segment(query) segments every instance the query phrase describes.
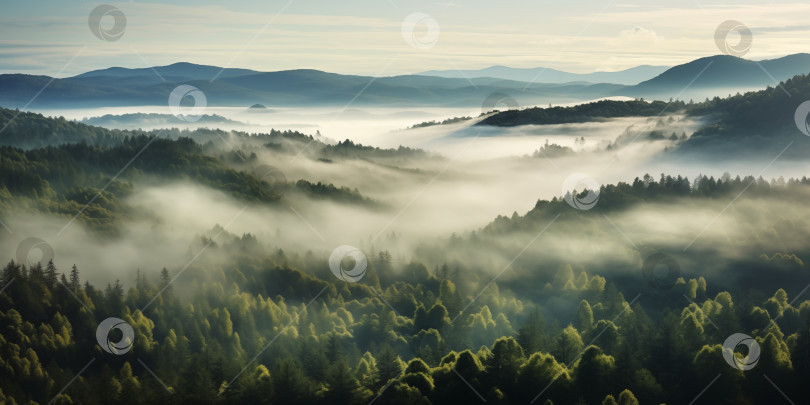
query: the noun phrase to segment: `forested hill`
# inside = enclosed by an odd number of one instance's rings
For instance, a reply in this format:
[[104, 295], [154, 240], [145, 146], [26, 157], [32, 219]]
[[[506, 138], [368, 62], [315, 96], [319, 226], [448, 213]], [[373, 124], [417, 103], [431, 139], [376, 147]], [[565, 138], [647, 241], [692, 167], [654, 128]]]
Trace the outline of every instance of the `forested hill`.
[[697, 131], [680, 148], [682, 152], [711, 154], [715, 156], [759, 152], [771, 153], [775, 156], [777, 152], [790, 145], [783, 156], [800, 159], [806, 159], [810, 150], [810, 137], [803, 134], [797, 126], [795, 117], [798, 107], [804, 102], [810, 99], [810, 75], [800, 75], [774, 86], [761, 91], [740, 94], [727, 98], [715, 98], [689, 107], [689, 113], [695, 116], [709, 116], [713, 118], [711, 124]]
[[[47, 117], [38, 113], [0, 108], [0, 145], [10, 146], [25, 149], [31, 149], [80, 143], [99, 146], [117, 146], [123, 143], [126, 138], [132, 138], [144, 135], [153, 136], [169, 139], [177, 139], [182, 136], [193, 139], [196, 143], [201, 144], [217, 140], [221, 141], [223, 137], [227, 137], [232, 132], [213, 129], [202, 128], [194, 130], [163, 129], [150, 131], [109, 129], [72, 120], [68, 120], [63, 117]], [[259, 134], [254, 138], [267, 142], [276, 141], [280, 138], [286, 138], [309, 141], [313, 137], [294, 131], [282, 131], [272, 130], [266, 134]], [[246, 138], [248, 133], [240, 132], [234, 132]], [[204, 116], [212, 119], [218, 116]]]
[[355, 205], [368, 209], [379, 209], [385, 204], [365, 196], [357, 189], [306, 179], [274, 179], [257, 170], [263, 167], [257, 154], [268, 154], [278, 160], [288, 161], [294, 157], [327, 163], [339, 163], [346, 160], [360, 160], [369, 164], [385, 165], [429, 156], [425, 151], [410, 148], [384, 149], [355, 143], [348, 140], [331, 145], [300, 132], [272, 130], [265, 134], [251, 134], [213, 129], [134, 131], [109, 130], [59, 118], [44, 117], [39, 114], [0, 109], [0, 128], [10, 124], [0, 135], [0, 211], [7, 215], [36, 212], [71, 217], [79, 213], [78, 221], [88, 226], [91, 231], [114, 234], [125, 220], [132, 219], [133, 211], [124, 201], [141, 184], [169, 184], [175, 182], [189, 182], [221, 191], [238, 200], [250, 203], [275, 203], [287, 192], [285, 199], [300, 197]]
[[720, 124], [724, 130], [749, 132], [775, 131], [791, 126], [795, 128], [793, 117], [798, 105], [810, 98], [810, 76], [802, 74], [762, 90], [723, 98], [717, 97], [699, 102], [685, 102], [678, 100], [667, 102], [658, 101], [646, 102], [640, 99], [626, 101], [604, 100], [567, 107], [555, 107], [547, 108], [537, 107], [497, 112], [477, 124], [507, 127], [525, 125], [538, 125], [600, 121], [610, 118], [634, 116], [644, 117], [676, 113], [686, 113], [693, 116], [721, 116]]
[[0, 144], [28, 149], [70, 143], [82, 143], [105, 145], [118, 144], [123, 137], [129, 134], [134, 134], [127, 131], [111, 130], [68, 120], [63, 117], [46, 117], [41, 114], [24, 111], [7, 109], [0, 107]]
[[[291, 143], [309, 145], [305, 157], [316, 158], [354, 158], [363, 159], [386, 158], [420, 158], [430, 156], [423, 150], [401, 146], [394, 149], [386, 149], [360, 144], [347, 140], [332, 144], [325, 143], [322, 139], [296, 131], [288, 130], [283, 131], [272, 129], [264, 133], [249, 133], [242, 131], [229, 131], [207, 128], [200, 128], [193, 130], [172, 128], [158, 129], [149, 131], [109, 129], [59, 117], [47, 117], [37, 113], [8, 109], [0, 107], [0, 145], [24, 149], [34, 149], [71, 144], [83, 144], [108, 147], [121, 145], [129, 139], [145, 136], [173, 140], [183, 137], [189, 139], [210, 151], [212, 144], [219, 144], [233, 136], [237, 144], [246, 148], [245, 150], [231, 150], [229, 155], [241, 154], [246, 158], [256, 146], [294, 156], [300, 151], [291, 147]], [[218, 116], [204, 116], [215, 120]]]
[[[268, 404], [435, 404], [439, 403], [554, 404], [642, 404], [687, 403], [696, 397], [713, 404], [769, 403], [774, 397], [772, 380], [794, 401], [808, 401], [806, 382], [810, 375], [810, 301], [796, 301], [796, 290], [749, 293], [743, 284], [725, 290], [703, 277], [673, 278], [671, 289], [622, 284], [604, 268], [588, 269], [527, 259], [516, 262], [525, 291], [507, 289], [504, 279], [481, 291], [492, 275], [475, 273], [481, 262], [449, 262], [432, 267], [419, 260], [399, 262], [386, 249], [371, 254], [366, 277], [359, 283], [346, 283], [330, 275], [324, 252], [285, 252], [248, 235], [227, 235], [185, 273], [181, 283], [169, 283], [177, 270], [148, 269], [134, 274], [133, 279], [98, 287], [83, 281], [81, 268], [59, 261], [25, 266], [11, 261], [1, 270], [0, 285], [14, 284], [0, 293], [0, 401], [7, 403], [52, 403], [205, 404], [245, 403]], [[687, 179], [664, 177], [658, 182], [648, 176], [631, 184], [606, 185], [600, 195], [610, 202], [601, 213], [615, 213], [632, 201], [651, 203], [670, 200], [676, 195], [705, 200], [728, 197], [749, 180], [699, 179], [692, 188]], [[753, 334], [761, 347], [763, 357], [755, 369], [742, 373], [723, 361], [721, 342], [732, 332]], [[102, 352], [96, 341], [96, 325], [109, 316], [119, 317], [134, 328], [133, 349], [118, 356]], [[526, 217], [498, 221], [481, 233], [495, 234], [533, 229], [559, 215], [565, 201], [541, 201]], [[808, 274], [804, 263], [794, 255], [769, 254], [751, 262], [762, 270]], [[810, 185], [806, 180], [786, 182], [778, 199], [796, 200]], [[596, 226], [573, 222], [567, 228], [575, 237], [590, 238]], [[768, 194], [769, 183], [760, 181], [750, 190], [760, 197]], [[464, 242], [453, 238], [438, 249], [446, 253]], [[557, 314], [561, 300], [572, 307], [572, 313]], [[568, 209], [566, 217], [585, 218], [584, 213]], [[777, 233], [794, 226], [776, 223]], [[207, 260], [212, 256], [228, 257], [227, 261]]]
[[[619, 101], [615, 100], [602, 100], [569, 107], [552, 107], [548, 108], [536, 107], [519, 110], [510, 110], [499, 112], [480, 121], [477, 125], [485, 125], [505, 127], [510, 127], [524, 125], [539, 125], [573, 123], [592, 122], [613, 118], [637, 116], [658, 116], [669, 104], [661, 101], [646, 102], [642, 100]], [[670, 112], [682, 111], [686, 105], [681, 102], [674, 102], [669, 108]]]
[[674, 152], [692, 155], [696, 157], [743, 157], [749, 155], [776, 154], [790, 144], [782, 158], [805, 159], [810, 153], [810, 137], [802, 133], [795, 122], [796, 109], [805, 101], [810, 100], [810, 76], [799, 75], [777, 85], [758, 91], [721, 98], [708, 99], [699, 103], [677, 101], [666, 103], [658, 101], [646, 102], [641, 100], [627, 101], [600, 101], [571, 107], [535, 108], [499, 112], [479, 122], [478, 125], [486, 125], [508, 127], [523, 125], [538, 125], [603, 121], [610, 118], [634, 116], [645, 117], [676, 113], [705, 118], [706, 125], [699, 129], [685, 142], [678, 145]]

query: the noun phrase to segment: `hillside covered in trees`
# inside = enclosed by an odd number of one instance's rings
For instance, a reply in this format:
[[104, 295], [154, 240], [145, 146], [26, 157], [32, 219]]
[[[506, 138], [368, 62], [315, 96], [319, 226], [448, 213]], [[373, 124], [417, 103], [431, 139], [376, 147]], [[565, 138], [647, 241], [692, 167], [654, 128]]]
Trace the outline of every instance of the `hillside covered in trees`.
[[750, 157], [762, 152], [777, 153], [791, 141], [791, 148], [785, 152], [788, 158], [799, 159], [810, 153], [810, 139], [797, 129], [795, 113], [800, 105], [810, 98], [810, 76], [802, 74], [759, 91], [752, 91], [723, 98], [717, 97], [698, 102], [677, 100], [648, 102], [641, 99], [626, 101], [604, 100], [567, 107], [536, 107], [498, 112], [475, 124], [499, 127], [597, 122], [622, 117], [658, 117], [676, 114], [705, 118], [705, 123], [687, 141], [679, 145], [674, 152], [681, 156], [718, 157]]
[[[225, 236], [184, 275], [182, 285], [169, 283], [177, 275], [165, 269], [139, 270], [126, 288], [119, 281], [102, 287], [81, 281], [81, 269], [68, 263], [22, 264], [11, 261], [3, 268], [0, 284], [9, 286], [0, 295], [0, 327], [2, 331], [2, 399], [8, 403], [46, 402], [56, 396], [54, 403], [158, 402], [163, 403], [381, 403], [553, 403], [685, 403], [698, 396], [707, 403], [765, 403], [775, 396], [771, 378], [791, 399], [809, 400], [803, 382], [810, 374], [808, 345], [810, 337], [810, 301], [801, 301], [792, 288], [767, 291], [739, 282], [719, 288], [704, 277], [674, 279], [670, 288], [610, 277], [608, 268], [584, 269], [578, 266], [521, 260], [516, 266], [529, 290], [494, 285], [470, 302], [487, 280], [475, 272], [476, 263], [450, 262], [431, 267], [417, 260], [397, 264], [387, 250], [371, 253], [368, 273], [360, 284], [335, 280], [319, 253], [276, 250], [248, 234]], [[603, 187], [599, 214], [606, 214], [674, 197], [701, 200], [729, 196], [753, 180], [752, 193], [763, 198], [779, 185], [753, 179], [686, 179], [663, 176], [659, 183], [648, 176], [633, 183]], [[533, 228], [558, 214], [581, 224], [564, 232], [588, 236], [591, 218], [559, 201], [540, 201], [527, 215], [499, 218], [476, 234], [448, 239], [437, 250], [446, 252], [461, 244], [473, 250], [504, 234]], [[729, 334], [741, 331], [755, 336], [763, 354], [755, 370], [743, 372], [732, 368], [722, 359], [722, 342]], [[133, 350], [118, 357], [103, 352], [95, 342], [97, 323], [110, 316], [119, 317], [134, 328]], [[761, 255], [747, 271], [791, 279], [808, 273], [803, 258], [806, 252]], [[783, 199], [808, 190], [810, 181], [798, 180], [780, 187]], [[560, 299], [577, 303], [569, 316], [554, 310]], [[434, 251], [426, 247], [425, 261], [432, 264]], [[64, 392], [60, 389], [80, 372], [80, 376]]]
[[[591, 122], [613, 118], [638, 116], [645, 117], [659, 116], [668, 104], [662, 101], [646, 102], [642, 100], [619, 101], [613, 100], [601, 100], [595, 102], [585, 103], [570, 107], [551, 107], [547, 108], [535, 107], [520, 110], [515, 109], [499, 112], [480, 121], [477, 125], [484, 125], [508, 127], [524, 125], [538, 125]], [[677, 101], [671, 107], [673, 112], [685, 108], [685, 103]]]
[[[87, 231], [89, 242], [107, 250], [115, 240], [136, 251], [133, 234], [142, 226], [151, 240], [177, 225], [138, 198], [151, 192], [195, 185], [239, 206], [291, 214], [297, 226], [285, 226], [278, 216], [266, 215], [254, 227], [271, 227], [276, 232], [232, 233], [223, 222], [175, 247], [182, 264], [137, 265], [125, 260], [105, 261], [103, 272], [88, 246], [48, 253], [40, 241], [18, 243], [26, 230], [6, 228], [0, 238], [7, 248], [0, 281], [0, 401], [11, 404], [127, 403], [390, 404], [492, 403], [505, 404], [756, 404], [786, 397], [797, 403], [810, 400], [804, 381], [810, 376], [810, 298], [803, 295], [808, 272], [810, 216], [804, 207], [810, 191], [809, 179], [652, 175], [598, 187], [598, 205], [584, 211], [571, 205], [597, 190], [577, 190], [559, 197], [538, 200], [523, 214], [502, 215], [471, 230], [414, 240], [397, 230], [356, 241], [366, 260], [362, 278], [352, 283], [335, 275], [329, 250], [314, 242], [327, 239], [307, 217], [319, 209], [339, 218], [358, 211], [395, 219], [411, 201], [383, 197], [394, 187], [422, 187], [447, 165], [445, 158], [407, 147], [383, 149], [346, 141], [331, 144], [292, 131], [251, 134], [215, 130], [111, 131], [22, 112], [0, 139], [0, 221], [14, 225], [42, 217], [60, 219]], [[725, 347], [734, 334], [746, 334], [760, 351]], [[155, 251], [137, 251], [137, 256], [169, 261], [176, 259]], [[112, 318], [120, 328], [99, 336], [99, 329]], [[321, 181], [321, 172], [331, 172], [337, 184]], [[159, 199], [181, 204], [174, 194], [159, 194]], [[734, 365], [754, 360], [749, 370]], [[41, 250], [39, 258], [20, 250]]]

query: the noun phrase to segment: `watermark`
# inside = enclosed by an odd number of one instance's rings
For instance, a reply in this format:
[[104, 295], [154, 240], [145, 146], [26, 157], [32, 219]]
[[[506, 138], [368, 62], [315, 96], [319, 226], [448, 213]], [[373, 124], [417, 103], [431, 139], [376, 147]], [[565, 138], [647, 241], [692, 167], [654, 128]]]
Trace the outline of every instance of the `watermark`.
[[333, 250], [329, 258], [329, 265], [330, 269], [335, 276], [340, 279], [349, 282], [356, 282], [363, 278], [366, 272], [368, 263], [365, 254], [355, 247], [347, 245], [342, 245]]
[[[204, 93], [196, 87], [189, 85], [178, 85], [170, 94], [168, 100], [168, 105], [173, 115], [182, 120], [189, 122], [195, 122], [199, 120], [205, 112], [207, 105], [207, 99]], [[193, 107], [189, 109], [181, 105], [182, 100], [187, 97], [191, 97], [194, 103]]]
[[275, 167], [268, 165], [260, 165], [252, 170], [251, 174], [268, 185], [266, 189], [273, 199], [280, 199], [284, 194], [288, 185], [287, 178], [281, 170]]
[[29, 267], [37, 263], [47, 263], [54, 258], [54, 250], [52, 246], [42, 239], [34, 237], [29, 237], [21, 242], [18, 246], [16, 252], [16, 259], [18, 264], [24, 264]]
[[496, 92], [489, 95], [482, 104], [481, 113], [484, 114], [488, 113], [494, 110], [501, 110], [499, 109], [512, 110], [519, 109], [520, 107], [519, 103], [513, 98], [507, 94], [500, 92]]
[[564, 196], [564, 200], [572, 207], [579, 210], [590, 210], [595, 206], [599, 199], [601, 184], [591, 177], [587, 175], [579, 173], [574, 173], [566, 178], [562, 186], [562, 192]]
[[669, 290], [674, 286], [681, 274], [679, 263], [671, 257], [662, 253], [654, 253], [646, 258], [643, 263], [642, 269], [642, 273], [647, 283], [656, 288], [663, 290]]
[[[125, 31], [127, 23], [126, 17], [122, 11], [111, 5], [105, 3], [94, 8], [91, 12], [88, 18], [88, 25], [92, 33], [98, 38], [105, 41], [112, 42], [119, 40], [123, 35]], [[103, 21], [107, 17], [113, 18], [113, 25], [110, 27], [105, 27]]]
[[[107, 353], [118, 355], [122, 355], [130, 351], [132, 347], [134, 339], [134, 331], [131, 325], [119, 318], [111, 317], [101, 322], [97, 328], [96, 335], [97, 341], [100, 347]], [[109, 339], [109, 335], [113, 329], [118, 329], [122, 334], [120, 341], [114, 342]]]
[[806, 136], [810, 136], [810, 126], [808, 122], [808, 118], [810, 115], [810, 100], [808, 100], [799, 105], [795, 112], [794, 117], [795, 122], [798, 129]]
[[[755, 339], [748, 335], [740, 333], [735, 333], [730, 336], [724, 341], [722, 353], [725, 361], [732, 367], [744, 371], [750, 370], [756, 366], [760, 357], [760, 347], [758, 343]], [[742, 359], [734, 355], [734, 352], [739, 345], [747, 346], [748, 354]]]
[[403, 38], [407, 44], [414, 48], [423, 50], [433, 48], [438, 41], [440, 30], [438, 22], [433, 18], [427, 14], [419, 12], [415, 12], [407, 16], [402, 23], [401, 27], [401, 31]]
[[[733, 20], [729, 20], [720, 24], [716, 29], [714, 38], [717, 46], [723, 54], [734, 56], [741, 57], [750, 51], [753, 40], [753, 36], [751, 30], [741, 22]], [[730, 45], [729, 40], [732, 33], [736, 33], [739, 37], [739, 41]]]

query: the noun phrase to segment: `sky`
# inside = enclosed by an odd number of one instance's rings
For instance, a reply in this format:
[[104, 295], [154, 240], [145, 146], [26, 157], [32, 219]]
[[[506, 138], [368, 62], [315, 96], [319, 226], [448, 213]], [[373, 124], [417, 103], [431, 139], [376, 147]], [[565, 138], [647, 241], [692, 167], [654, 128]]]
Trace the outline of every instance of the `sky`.
[[[92, 70], [115, 66], [135, 68], [183, 62], [269, 71], [308, 68], [338, 73], [383, 76], [415, 73], [435, 69], [476, 69], [494, 65], [517, 67], [547, 67], [577, 73], [620, 70], [644, 64], [671, 66], [720, 52], [714, 38], [717, 27], [726, 20], [737, 20], [752, 30], [753, 42], [746, 58], [757, 60], [810, 51], [810, 2], [689, 0], [669, 1], [574, 0], [570, 1], [522, 0], [495, 1], [471, 0], [410, 1], [400, 0], [280, 0], [215, 2], [208, 0], [160, 2], [139, 1], [104, 3], [63, 0], [2, 1], [0, 17], [0, 73], [23, 73], [65, 77]], [[111, 4], [127, 19], [120, 37], [112, 41], [93, 35], [88, 19], [94, 9], [101, 4]], [[115, 28], [114, 16], [101, 17], [97, 32]]]

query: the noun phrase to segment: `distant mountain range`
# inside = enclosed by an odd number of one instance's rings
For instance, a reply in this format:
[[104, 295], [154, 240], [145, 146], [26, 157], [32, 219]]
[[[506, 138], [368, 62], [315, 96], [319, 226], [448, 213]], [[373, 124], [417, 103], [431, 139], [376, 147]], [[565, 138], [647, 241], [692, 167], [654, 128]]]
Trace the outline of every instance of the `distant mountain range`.
[[544, 67], [528, 68], [514, 68], [503, 66], [493, 66], [477, 70], [433, 70], [417, 73], [420, 75], [450, 78], [481, 78], [485, 77], [527, 82], [544, 83], [588, 82], [595, 83], [608, 83], [628, 85], [634, 85], [646, 80], [653, 78], [670, 68], [666, 66], [657, 66], [643, 65], [616, 72], [598, 72], [583, 74], [571, 73]]
[[162, 78], [168, 81], [209, 80], [215, 77], [220, 78], [227, 78], [262, 73], [251, 69], [223, 68], [214, 66], [200, 65], [184, 62], [180, 62], [171, 65], [146, 68], [131, 68], [114, 67], [98, 70], [88, 72], [75, 76], [74, 79], [83, 78], [96, 78], [101, 77], [120, 78], [147, 77], [153, 80]]
[[344, 75], [304, 69], [272, 72], [259, 72], [241, 69], [224, 69], [213, 66], [178, 63], [173, 65], [140, 69], [112, 68], [94, 71], [63, 79], [20, 74], [0, 74], [0, 106], [11, 108], [24, 106], [45, 87], [29, 107], [73, 108], [80, 107], [165, 105], [172, 90], [182, 83], [197, 87], [205, 93], [209, 106], [248, 106], [258, 103], [271, 107], [292, 106], [377, 106], [399, 107], [410, 106], [480, 106], [487, 97], [496, 92], [507, 93], [524, 105], [553, 102], [573, 102], [601, 97], [606, 93], [621, 89], [623, 85], [582, 83], [574, 84], [535, 84], [491, 78], [457, 79], [412, 75], [374, 78], [367, 76]]
[[[796, 54], [777, 59], [756, 62], [729, 56], [711, 56], [667, 69], [660, 66], [641, 66], [620, 72], [599, 72], [586, 75], [579, 75], [551, 70], [519, 69], [496, 67], [480, 70], [478, 74], [503, 77], [442, 77], [431, 75], [408, 75], [376, 78], [368, 76], [345, 75], [305, 69], [269, 72], [182, 63], [150, 68], [130, 69], [118, 67], [92, 71], [64, 79], [22, 74], [0, 74], [0, 105], [9, 108], [66, 108], [154, 105], [166, 105], [170, 92], [182, 83], [195, 86], [205, 93], [208, 105], [246, 107], [258, 103], [271, 107], [298, 106], [373, 106], [402, 107], [425, 106], [460, 107], [481, 106], [493, 93], [504, 93], [523, 106], [570, 103], [612, 96], [622, 96], [666, 99], [677, 97], [683, 99], [709, 97], [774, 85], [797, 74], [810, 71], [810, 54]], [[638, 77], [638, 84], [624, 85], [634, 76]], [[560, 83], [543, 83], [538, 80], [556, 80]], [[522, 80], [509, 80], [504, 77], [514, 77]]]

